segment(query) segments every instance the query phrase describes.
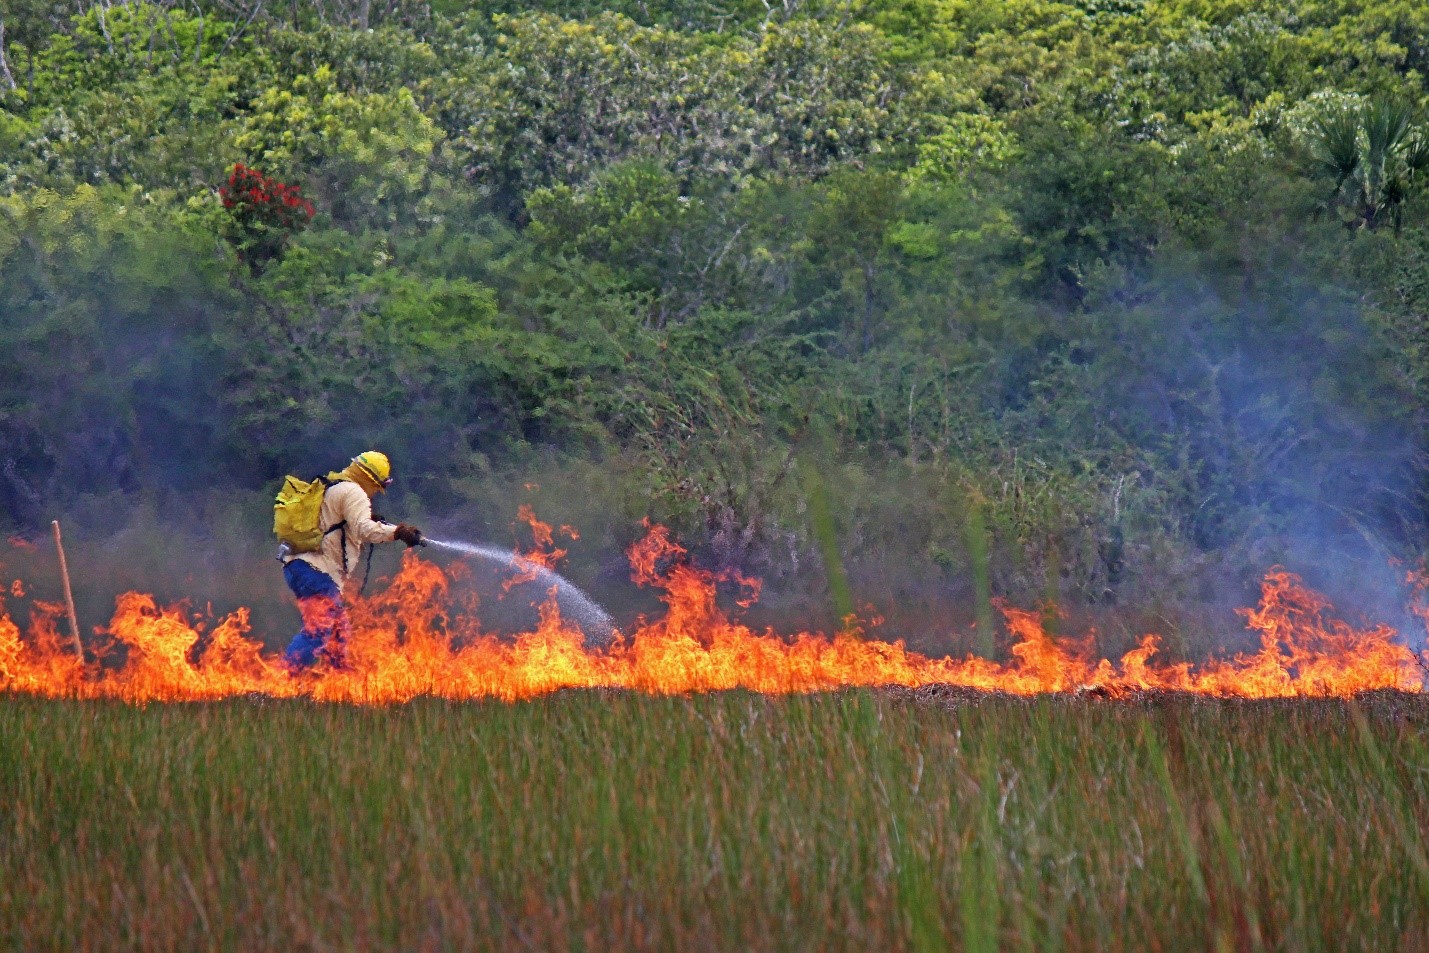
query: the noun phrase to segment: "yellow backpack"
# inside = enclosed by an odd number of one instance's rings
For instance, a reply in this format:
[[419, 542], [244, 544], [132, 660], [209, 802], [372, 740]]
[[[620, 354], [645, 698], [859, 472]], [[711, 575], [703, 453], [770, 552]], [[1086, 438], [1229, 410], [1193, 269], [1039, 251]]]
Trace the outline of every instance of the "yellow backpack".
[[326, 488], [336, 482], [319, 476], [310, 482], [288, 474], [275, 500], [274, 513], [274, 531], [280, 543], [286, 546], [293, 554], [319, 551], [325, 534], [320, 525], [321, 509]]

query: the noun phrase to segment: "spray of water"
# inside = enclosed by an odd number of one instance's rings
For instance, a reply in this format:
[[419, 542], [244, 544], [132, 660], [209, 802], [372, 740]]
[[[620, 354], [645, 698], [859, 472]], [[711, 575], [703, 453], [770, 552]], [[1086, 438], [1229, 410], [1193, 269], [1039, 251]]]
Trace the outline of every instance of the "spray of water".
[[527, 584], [538, 587], [543, 594], [554, 589], [562, 619], [577, 624], [585, 636], [588, 644], [608, 645], [619, 632], [611, 615], [576, 585], [543, 565], [530, 560], [511, 550], [497, 547], [436, 539], [424, 536], [423, 541], [428, 545], [459, 553], [484, 563], [499, 575], [519, 575], [528, 580]]

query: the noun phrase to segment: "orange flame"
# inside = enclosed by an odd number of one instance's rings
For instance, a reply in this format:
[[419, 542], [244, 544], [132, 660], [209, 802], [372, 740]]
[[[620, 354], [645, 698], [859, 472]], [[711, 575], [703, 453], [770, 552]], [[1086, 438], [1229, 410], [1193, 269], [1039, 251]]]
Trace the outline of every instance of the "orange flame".
[[[25, 633], [10, 619], [0, 586], [0, 691], [58, 697], [117, 698], [134, 702], [209, 699], [254, 693], [364, 703], [392, 703], [420, 697], [525, 699], [565, 688], [622, 688], [661, 695], [742, 688], [767, 693], [813, 692], [851, 686], [947, 684], [1022, 695], [1089, 690], [1114, 695], [1153, 689], [1239, 697], [1342, 696], [1373, 689], [1424, 690], [1424, 662], [1385, 625], [1361, 630], [1331, 616], [1329, 602], [1278, 567], [1265, 577], [1259, 607], [1243, 611], [1248, 628], [1260, 635], [1260, 651], [1202, 663], [1157, 664], [1160, 637], [1150, 634], [1117, 661], [1094, 658], [1092, 639], [1057, 639], [1047, 633], [1037, 613], [1001, 606], [1013, 642], [1010, 661], [932, 658], [907, 650], [903, 643], [872, 640], [851, 623], [837, 634], [756, 632], [725, 615], [715, 599], [718, 580], [735, 581], [757, 596], [757, 581], [699, 570], [663, 527], [647, 525], [647, 534], [628, 551], [635, 582], [659, 587], [666, 611], [605, 650], [585, 649], [581, 630], [563, 620], [553, 599], [544, 606], [536, 629], [508, 640], [482, 630], [473, 603], [454, 594], [450, 583], [464, 572], [460, 563], [446, 571], [408, 551], [390, 588], [372, 597], [354, 600], [346, 668], [294, 676], [251, 634], [246, 609], [208, 625], [181, 606], [160, 607], [148, 594], [122, 594], [93, 661], [81, 662], [59, 630], [60, 607], [36, 601]], [[545, 553], [553, 554], [554, 544], [537, 536]]]
[[[552, 527], [537, 518], [532, 507], [527, 504], [521, 504], [518, 509], [518, 520], [527, 524], [532, 534], [533, 544], [531, 550], [513, 553], [513, 566], [519, 570], [503, 580], [503, 591], [508, 593], [515, 587], [538, 579], [541, 569], [552, 570], [566, 557], [567, 550], [556, 547]], [[579, 539], [578, 534], [568, 526], [561, 526], [561, 532], [572, 540]], [[528, 489], [534, 485], [527, 484]]]

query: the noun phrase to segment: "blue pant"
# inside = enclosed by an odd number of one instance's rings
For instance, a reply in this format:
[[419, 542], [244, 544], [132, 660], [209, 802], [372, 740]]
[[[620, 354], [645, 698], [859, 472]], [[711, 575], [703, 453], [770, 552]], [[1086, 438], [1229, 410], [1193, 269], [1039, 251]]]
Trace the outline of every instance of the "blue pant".
[[284, 661], [295, 671], [311, 667], [321, 658], [335, 668], [344, 668], [349, 621], [341, 599], [340, 589], [332, 578], [302, 559], [293, 559], [284, 565], [284, 578], [297, 600], [304, 625], [285, 650]]

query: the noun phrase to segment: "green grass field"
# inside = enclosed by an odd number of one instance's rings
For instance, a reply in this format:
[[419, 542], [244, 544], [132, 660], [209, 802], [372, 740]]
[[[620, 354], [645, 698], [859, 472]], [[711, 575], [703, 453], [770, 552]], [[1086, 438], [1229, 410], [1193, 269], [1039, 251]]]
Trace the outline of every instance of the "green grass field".
[[1234, 702], [1183, 698], [1014, 700], [934, 689], [774, 698], [735, 693], [678, 699], [574, 691], [519, 705], [425, 701], [383, 710], [259, 699], [142, 708], [3, 697], [0, 711], [0, 943], [13, 949], [788, 950], [1421, 950], [1429, 948], [1429, 868], [1423, 831], [1429, 822], [1429, 697], [1384, 693], [1355, 701]]

